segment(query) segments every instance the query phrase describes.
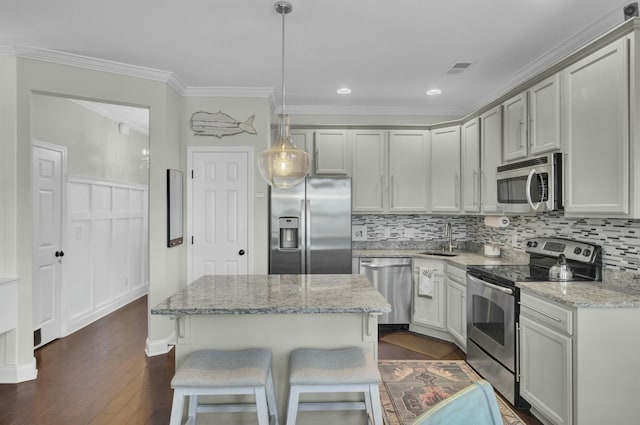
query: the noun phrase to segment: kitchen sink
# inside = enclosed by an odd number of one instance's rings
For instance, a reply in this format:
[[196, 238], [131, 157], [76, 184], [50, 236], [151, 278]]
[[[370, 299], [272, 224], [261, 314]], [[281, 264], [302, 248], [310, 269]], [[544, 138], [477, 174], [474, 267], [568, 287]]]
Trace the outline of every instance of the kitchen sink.
[[440, 251], [423, 251], [425, 252], [420, 252], [417, 254], [424, 255], [443, 256], [447, 257], [451, 257], [459, 255], [457, 253]]

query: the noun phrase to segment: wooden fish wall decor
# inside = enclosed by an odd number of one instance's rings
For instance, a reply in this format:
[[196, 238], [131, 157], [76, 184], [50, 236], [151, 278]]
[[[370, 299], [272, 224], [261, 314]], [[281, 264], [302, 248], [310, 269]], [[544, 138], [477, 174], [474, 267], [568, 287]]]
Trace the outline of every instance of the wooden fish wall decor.
[[203, 111], [198, 111], [191, 115], [191, 128], [197, 136], [214, 136], [220, 138], [224, 136], [229, 136], [245, 132], [251, 134], [258, 134], [253, 125], [255, 115], [250, 116], [247, 120], [241, 122], [225, 113], [219, 111], [215, 113], [211, 113]]

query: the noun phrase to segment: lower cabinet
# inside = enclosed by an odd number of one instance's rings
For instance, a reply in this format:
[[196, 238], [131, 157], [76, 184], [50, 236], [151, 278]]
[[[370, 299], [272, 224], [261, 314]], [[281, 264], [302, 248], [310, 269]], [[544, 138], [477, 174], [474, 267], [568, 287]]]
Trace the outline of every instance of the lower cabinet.
[[412, 312], [411, 317], [410, 330], [423, 334], [445, 339], [451, 340], [446, 331], [445, 322], [445, 290], [444, 277], [445, 263], [441, 261], [432, 260], [420, 258], [413, 258], [413, 283]]
[[446, 272], [446, 318], [447, 330], [453, 338], [455, 343], [466, 353], [466, 270], [447, 265]]
[[531, 404], [533, 409], [537, 410], [557, 425], [568, 425], [572, 423], [572, 338], [527, 316], [529, 309], [523, 308], [520, 319], [520, 395]]

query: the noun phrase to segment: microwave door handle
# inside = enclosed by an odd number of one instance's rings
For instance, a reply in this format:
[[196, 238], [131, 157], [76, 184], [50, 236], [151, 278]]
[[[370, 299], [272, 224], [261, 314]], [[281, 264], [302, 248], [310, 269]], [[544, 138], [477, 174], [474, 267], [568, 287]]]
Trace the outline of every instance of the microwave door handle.
[[[532, 169], [529, 174], [527, 179], [526, 186], [526, 194], [527, 200], [529, 204], [534, 211], [538, 210], [541, 204], [541, 202], [537, 202], [534, 204], [531, 198], [531, 184], [533, 177], [536, 173], [536, 169]], [[543, 195], [542, 199], [544, 198], [544, 194], [543, 192]], [[544, 187], [543, 190], [544, 191]]]

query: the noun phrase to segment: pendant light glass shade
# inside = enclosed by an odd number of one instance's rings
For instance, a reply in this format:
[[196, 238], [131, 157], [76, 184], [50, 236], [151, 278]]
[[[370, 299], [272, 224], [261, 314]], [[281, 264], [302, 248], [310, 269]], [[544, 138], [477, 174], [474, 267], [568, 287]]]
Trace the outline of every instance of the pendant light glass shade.
[[284, 70], [285, 60], [285, 15], [293, 11], [290, 3], [286, 1], [279, 1], [274, 4], [276, 12], [282, 15], [282, 112], [278, 117], [278, 134], [274, 144], [261, 153], [258, 161], [259, 171], [266, 182], [273, 187], [280, 188], [287, 188], [295, 186], [303, 180], [309, 171], [310, 165], [309, 155], [294, 144], [289, 133], [290, 128], [289, 117], [286, 113], [285, 98], [285, 74]]
[[294, 144], [289, 133], [289, 116], [285, 114], [278, 115], [279, 123], [278, 134], [274, 144], [260, 154], [258, 166], [262, 176], [269, 185], [278, 188], [287, 188], [295, 186], [303, 181], [309, 170], [310, 162], [309, 155]]

